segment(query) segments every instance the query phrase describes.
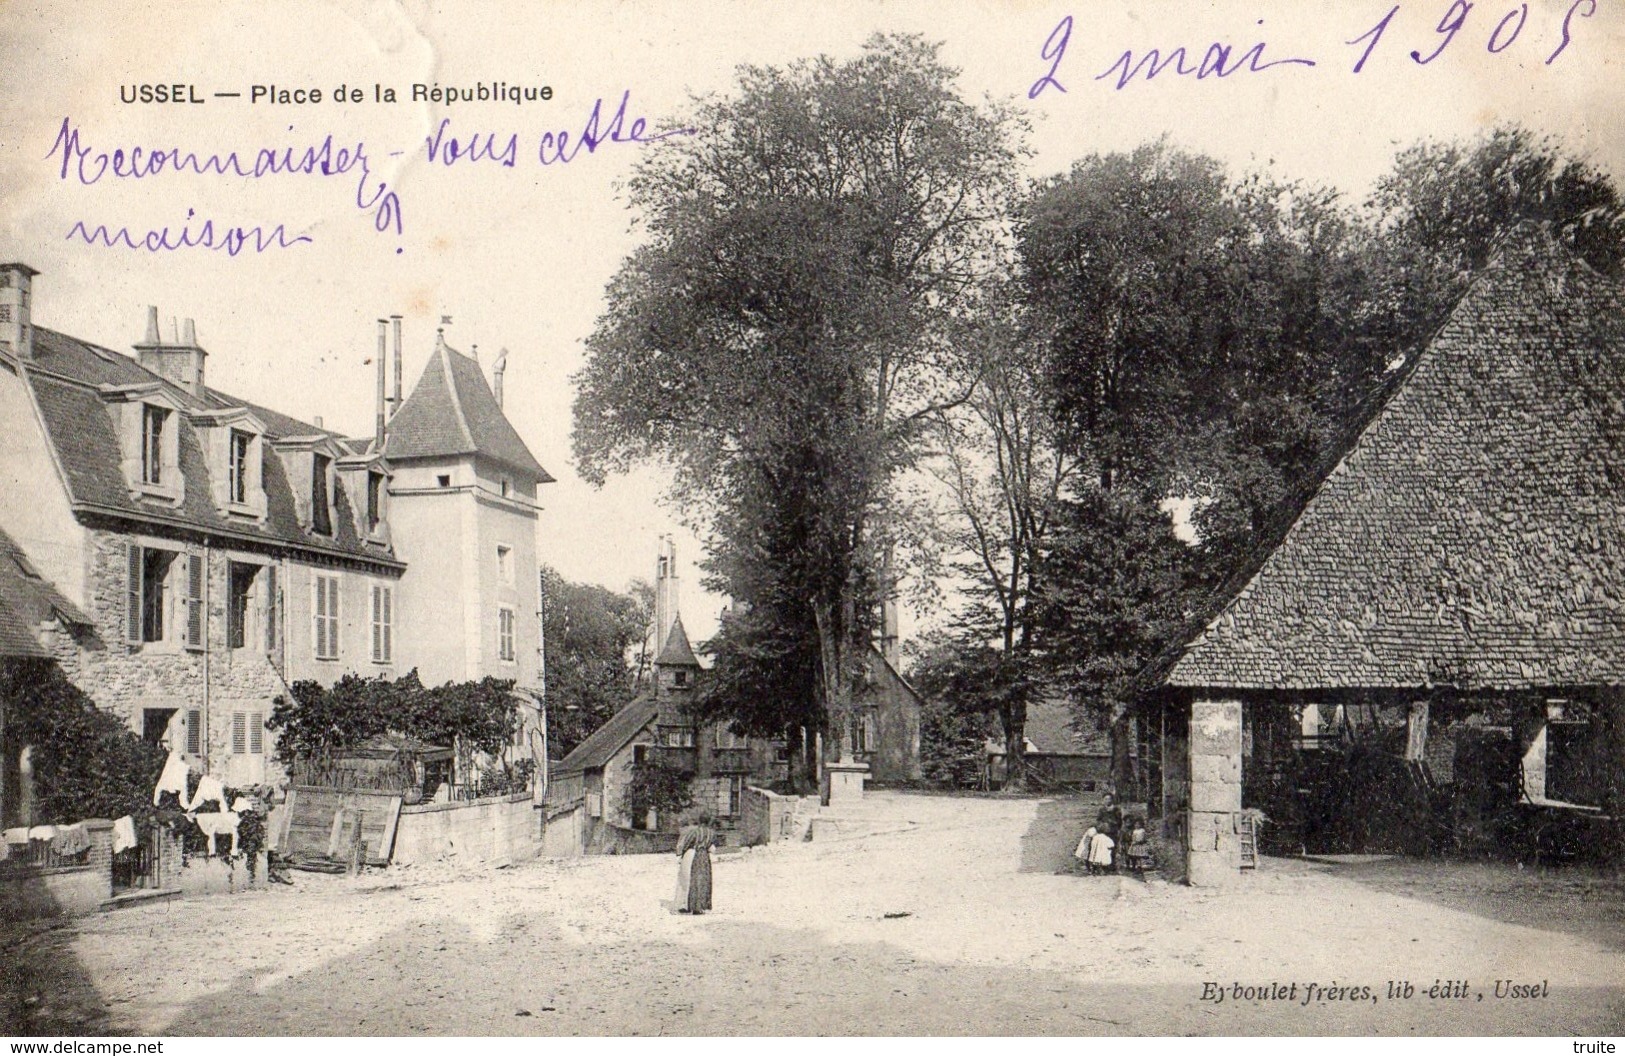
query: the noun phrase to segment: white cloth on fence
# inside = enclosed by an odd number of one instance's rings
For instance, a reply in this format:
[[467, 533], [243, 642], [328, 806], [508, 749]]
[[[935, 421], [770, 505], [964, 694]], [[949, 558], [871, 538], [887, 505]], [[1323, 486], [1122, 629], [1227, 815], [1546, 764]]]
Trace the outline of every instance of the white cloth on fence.
[[31, 827], [28, 831], [28, 836], [31, 841], [38, 840], [50, 840], [54, 838], [56, 834], [56, 826], [52, 825], [41, 825]]
[[152, 803], [157, 806], [163, 792], [174, 792], [184, 809], [187, 792], [187, 778], [189, 770], [185, 761], [179, 753], [171, 751], [168, 757], [153, 793]]
[[215, 813], [199, 813], [194, 816], [194, 820], [202, 832], [209, 837], [209, 854], [212, 856], [218, 853], [216, 847], [216, 836], [229, 833], [231, 839], [230, 854], [238, 854], [239, 842], [238, 828], [240, 820], [240, 814], [228, 811]]
[[114, 821], [112, 831], [112, 852], [117, 853], [135, 847], [137, 843], [136, 833], [132, 816], [126, 815]]
[[1111, 837], [1102, 832], [1097, 832], [1091, 842], [1089, 857], [1089, 863], [1100, 866], [1110, 866], [1112, 862], [1112, 850], [1115, 844]]
[[26, 844], [29, 840], [27, 827], [6, 828], [3, 833], [3, 842], [9, 845], [17, 845]]
[[81, 822], [75, 824], [58, 827], [53, 843], [53, 848], [58, 855], [64, 857], [74, 857], [90, 847], [90, 836]]
[[254, 809], [254, 803], [247, 797], [239, 795], [233, 801], [230, 806], [230, 811], [240, 813], [249, 812]]
[[228, 807], [223, 784], [219, 778], [212, 775], [205, 775], [201, 778], [196, 792], [188, 803], [183, 805], [188, 812], [196, 811], [198, 807], [210, 802], [217, 802], [221, 811], [227, 811]]

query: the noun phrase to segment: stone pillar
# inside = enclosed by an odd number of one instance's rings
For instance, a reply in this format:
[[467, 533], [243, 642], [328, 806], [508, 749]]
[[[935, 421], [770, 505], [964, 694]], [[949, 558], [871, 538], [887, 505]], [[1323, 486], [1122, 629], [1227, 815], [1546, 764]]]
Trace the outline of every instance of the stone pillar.
[[1242, 706], [1240, 700], [1197, 700], [1192, 701], [1189, 730], [1189, 821], [1187, 833], [1187, 877], [1191, 886], [1214, 887], [1236, 883], [1240, 874], [1240, 844], [1235, 830], [1236, 814], [1241, 810], [1242, 750]]
[[823, 799], [825, 805], [837, 807], [845, 803], [854, 803], [862, 800], [864, 787], [869, 771], [868, 763], [848, 761], [826, 763], [824, 780], [826, 787]]

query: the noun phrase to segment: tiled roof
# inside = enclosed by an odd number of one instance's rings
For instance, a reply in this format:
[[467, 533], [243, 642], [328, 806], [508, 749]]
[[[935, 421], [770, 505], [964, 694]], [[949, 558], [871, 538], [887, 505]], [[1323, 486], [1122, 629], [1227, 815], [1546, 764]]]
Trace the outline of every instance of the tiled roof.
[[1508, 237], [1418, 360], [1412, 373], [1355, 442], [1251, 580], [1175, 663], [1167, 682], [1172, 686], [1286, 689], [1457, 686], [1463, 688], [1535, 688], [1625, 683], [1625, 302], [1618, 288], [1557, 244], [1547, 231], [1527, 224]]
[[89, 624], [88, 618], [47, 580], [41, 576], [18, 545], [4, 532], [0, 530], [0, 656], [50, 656], [49, 652], [38, 639], [35, 628], [53, 619], [60, 619], [68, 623]]
[[[180, 470], [186, 483], [180, 507], [133, 497], [122, 470], [122, 454], [113, 419], [97, 387], [148, 384], [162, 380], [129, 357], [44, 328], [35, 328], [35, 356], [24, 368], [64, 475], [71, 500], [77, 513], [119, 517], [229, 535], [340, 556], [395, 564], [392, 554], [361, 541], [345, 488], [339, 488], [332, 512], [333, 536], [314, 535], [303, 528], [282, 458], [263, 444], [262, 482], [267, 501], [265, 523], [225, 516], [215, 505], [208, 464], [195, 431], [184, 424], [177, 434]], [[204, 410], [244, 406], [265, 424], [268, 440], [295, 435], [335, 435], [284, 415], [207, 389], [201, 401], [165, 381], [163, 390], [181, 406]]]
[[0, 657], [27, 657], [46, 658], [51, 655], [39, 640], [27, 621], [16, 612], [4, 594], [0, 594]]
[[658, 705], [652, 693], [639, 697], [614, 714], [609, 720], [586, 738], [557, 765], [556, 773], [576, 773], [604, 767], [610, 759], [656, 718]]
[[664, 644], [654, 663], [663, 666], [691, 666], [697, 668], [701, 666], [692, 648], [680, 617], [677, 617], [668, 633]]
[[449, 348], [441, 338], [417, 384], [388, 424], [385, 457], [400, 460], [477, 454], [534, 476], [541, 482], [552, 482], [552, 478], [540, 465], [504, 415], [477, 362]]

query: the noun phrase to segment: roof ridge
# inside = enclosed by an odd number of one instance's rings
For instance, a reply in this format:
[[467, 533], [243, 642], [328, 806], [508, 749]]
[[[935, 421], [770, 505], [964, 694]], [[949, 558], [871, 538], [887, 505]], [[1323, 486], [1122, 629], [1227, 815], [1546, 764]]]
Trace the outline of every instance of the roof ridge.
[[450, 357], [456, 352], [441, 338], [438, 350], [441, 354], [441, 361], [454, 413], [464, 441], [469, 448], [474, 450], [478, 449], [469, 426], [456, 376]]

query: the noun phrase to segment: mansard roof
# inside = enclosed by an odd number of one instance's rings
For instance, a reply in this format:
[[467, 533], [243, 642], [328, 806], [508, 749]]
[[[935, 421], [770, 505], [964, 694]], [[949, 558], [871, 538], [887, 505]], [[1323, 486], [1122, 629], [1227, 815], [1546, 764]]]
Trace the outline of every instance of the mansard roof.
[[[43, 327], [35, 327], [33, 359], [21, 363], [76, 515], [120, 518], [173, 529], [195, 531], [399, 567], [391, 552], [360, 539], [346, 489], [338, 488], [332, 516], [333, 535], [315, 535], [304, 529], [284, 463], [272, 448], [277, 439], [306, 436], [347, 451], [342, 436], [267, 408], [207, 388], [200, 399], [141, 366], [134, 358]], [[179, 467], [186, 484], [180, 505], [133, 496], [122, 467], [123, 455], [113, 416], [108, 413], [105, 390], [157, 385], [165, 403], [177, 407]], [[267, 498], [264, 522], [228, 516], [217, 508], [209, 480], [221, 468], [211, 466], [190, 417], [207, 418], [238, 407], [264, 428], [262, 483]]]
[[474, 455], [486, 458], [530, 475], [543, 484], [554, 479], [543, 469], [500, 409], [478, 363], [446, 346], [442, 335], [414, 389], [388, 424], [384, 454], [391, 460], [399, 460]]
[[1171, 686], [1288, 689], [1450, 686], [1508, 690], [1625, 683], [1625, 298], [1614, 281], [1599, 275], [1538, 227], [1526, 224], [1506, 239], [1418, 360], [1413, 371], [1357, 439], [1250, 581], [1184, 651], [1167, 680]]

